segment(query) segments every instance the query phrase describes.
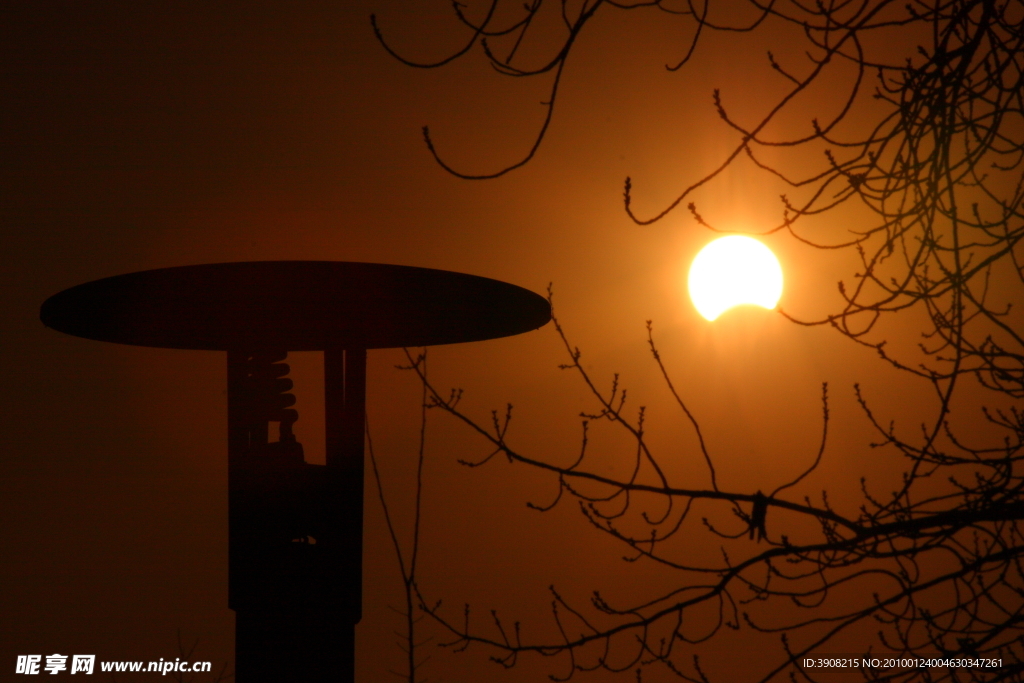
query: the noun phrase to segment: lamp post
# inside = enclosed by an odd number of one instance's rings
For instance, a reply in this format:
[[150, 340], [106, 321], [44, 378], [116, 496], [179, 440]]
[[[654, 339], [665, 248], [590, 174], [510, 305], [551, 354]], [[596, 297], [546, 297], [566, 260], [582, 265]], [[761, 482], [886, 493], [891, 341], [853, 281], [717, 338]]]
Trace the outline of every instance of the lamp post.
[[[354, 628], [361, 618], [364, 406], [367, 349], [454, 343], [507, 336], [538, 328], [550, 320], [549, 304], [539, 295], [508, 283], [447, 271], [380, 264], [316, 261], [226, 263], [177, 267], [114, 276], [66, 289], [45, 301], [39, 314], [44, 325], [68, 334], [96, 340], [165, 348], [227, 351], [229, 498], [229, 607], [236, 612], [236, 680], [240, 683], [354, 681]], [[307, 464], [290, 428], [296, 419], [285, 360], [288, 351], [324, 351], [326, 431], [326, 465]], [[270, 441], [274, 422], [280, 438]]]

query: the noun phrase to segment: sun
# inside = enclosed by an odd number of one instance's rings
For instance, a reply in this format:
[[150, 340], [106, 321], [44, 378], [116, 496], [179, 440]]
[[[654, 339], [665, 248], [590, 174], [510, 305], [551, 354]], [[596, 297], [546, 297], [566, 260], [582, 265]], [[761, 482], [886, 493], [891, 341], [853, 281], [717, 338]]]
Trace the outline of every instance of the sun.
[[751, 304], [773, 310], [781, 296], [783, 284], [782, 270], [777, 259], [770, 249], [756, 239], [746, 236], [734, 235], [720, 238], [709, 243], [698, 253], [691, 266], [688, 278], [688, 285], [691, 298], [698, 312], [709, 321], [713, 321], [728, 309], [738, 305]]

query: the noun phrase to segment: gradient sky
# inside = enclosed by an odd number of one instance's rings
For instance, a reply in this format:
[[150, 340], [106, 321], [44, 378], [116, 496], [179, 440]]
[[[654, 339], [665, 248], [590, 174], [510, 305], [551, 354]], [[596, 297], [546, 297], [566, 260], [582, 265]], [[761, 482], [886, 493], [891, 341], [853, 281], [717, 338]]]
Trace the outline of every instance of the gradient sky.
[[[671, 75], [662, 66], [681, 57], [691, 26], [656, 13], [607, 11], [596, 19], [570, 59], [550, 135], [531, 164], [498, 180], [471, 183], [448, 175], [428, 156], [419, 128], [429, 123], [440, 153], [462, 170], [487, 173], [519, 158], [543, 118], [544, 81], [512, 82], [493, 73], [479, 53], [436, 71], [411, 70], [388, 56], [371, 33], [371, 11], [397, 49], [417, 60], [443, 57], [467, 37], [442, 2], [216, 3], [10, 2], [0, 12], [0, 260], [4, 446], [0, 460], [0, 680], [9, 680], [16, 654], [89, 653], [104, 659], [174, 658], [177, 629], [217, 666], [231, 658], [233, 614], [227, 609], [226, 401], [223, 354], [134, 348], [76, 339], [42, 327], [38, 305], [59, 290], [104, 276], [166, 266], [243, 260], [318, 259], [380, 262], [454, 270], [505, 280], [541, 293], [553, 281], [557, 314], [597, 380], [607, 385], [619, 371], [633, 407], [648, 406], [650, 439], [677, 485], [707, 486], [702, 460], [647, 351], [644, 321], [652, 319], [664, 360], [705, 430], [727, 488], [751, 491], [790, 479], [812, 461], [820, 434], [820, 383], [832, 383], [832, 444], [806, 492], [832, 487], [834, 504], [855, 502], [858, 475], [891, 477], [853, 400], [852, 383], [859, 380], [886, 417], [914, 418], [925, 395], [828, 330], [800, 328], [763, 309], [737, 309], [711, 324], [698, 317], [683, 288], [688, 262], [713, 235], [680, 210], [651, 227], [634, 226], [621, 209], [622, 181], [632, 175], [638, 213], [652, 213], [713, 167], [734, 140], [711, 106], [714, 86], [737, 112], [755, 114], [784, 88], [762, 58], [764, 48], [788, 39], [770, 28], [745, 41], [712, 35], [688, 69]], [[596, 588], [625, 600], [672, 579], [648, 566], [621, 563], [622, 550], [589, 529], [572, 503], [541, 516], [523, 503], [549, 501], [557, 489], [551, 477], [501, 462], [471, 472], [454, 461], [486, 455], [486, 445], [443, 415], [430, 416], [421, 588], [458, 612], [471, 602], [481, 628], [491, 607], [543, 639], [553, 637], [546, 587], [553, 583], [579, 604]], [[521, 337], [434, 349], [430, 369], [439, 386], [465, 388], [464, 408], [482, 420], [509, 401], [516, 405], [510, 440], [524, 452], [564, 464], [578, 451], [579, 410], [592, 410], [580, 381], [556, 367], [567, 359], [551, 326]], [[407, 539], [419, 396], [415, 379], [394, 369], [399, 351], [370, 353], [368, 416], [390, 496]], [[360, 680], [387, 680], [401, 597], [397, 571], [374, 488], [367, 488], [364, 618], [358, 632]], [[838, 302], [834, 283], [854, 270], [846, 254], [822, 254], [781, 236], [766, 239], [781, 260], [787, 282], [781, 306], [812, 318]], [[778, 190], [742, 164], [696, 198], [705, 217], [740, 230], [762, 231], [779, 218]], [[430, 646], [425, 673], [432, 681], [539, 680], [565, 663], [529, 660], [509, 672], [489, 663], [482, 647], [459, 655]], [[316, 356], [309, 353], [295, 363], [301, 439], [315, 455], [318, 439]], [[727, 677], [762, 668], [758, 657], [736, 658], [736, 649], [761, 643], [738, 633], [708, 647], [711, 670]], [[621, 471], [629, 446], [602, 424], [593, 433], [600, 468]], [[811, 114], [781, 124], [805, 130]], [[847, 227], [820, 225], [830, 237]]]

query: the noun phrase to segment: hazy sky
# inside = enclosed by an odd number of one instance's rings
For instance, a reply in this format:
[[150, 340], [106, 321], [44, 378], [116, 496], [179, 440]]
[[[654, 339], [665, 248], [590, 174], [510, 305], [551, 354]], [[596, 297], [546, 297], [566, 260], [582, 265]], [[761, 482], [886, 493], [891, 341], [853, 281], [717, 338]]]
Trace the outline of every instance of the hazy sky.
[[[464, 182], [436, 167], [419, 132], [429, 123], [439, 152], [468, 172], [492, 172], [524, 153], [543, 117], [544, 81], [512, 82], [493, 73], [479, 53], [435, 72], [407, 68], [388, 56], [375, 39], [368, 18], [373, 11], [395, 48], [418, 60], [443, 57], [468, 37], [443, 3], [372, 2], [222, 3], [10, 2], [0, 12], [0, 189], [4, 446], [0, 460], [0, 679], [8, 681], [16, 654], [86, 653], [107, 659], [174, 658], [177, 629], [217, 666], [231, 658], [233, 615], [227, 608], [226, 401], [223, 353], [131, 348], [73, 338], [44, 328], [37, 318], [41, 301], [62, 289], [101, 277], [157, 267], [242, 260], [317, 259], [379, 262], [447, 269], [501, 279], [542, 293], [553, 281], [557, 313], [596, 379], [607, 386], [619, 371], [633, 407], [648, 406], [650, 439], [677, 485], [707, 486], [708, 479], [692, 436], [647, 353], [644, 321], [652, 319], [665, 362], [703, 426], [728, 489], [750, 491], [790, 479], [813, 459], [820, 431], [820, 383], [832, 383], [833, 443], [808, 492], [833, 485], [838, 502], [855, 500], [857, 491], [836, 484], [886, 470], [865, 447], [871, 437], [852, 397], [855, 380], [892, 415], [912, 416], [918, 387], [892, 398], [892, 374], [827, 330], [796, 327], [767, 311], [741, 308], [710, 325], [696, 314], [683, 289], [688, 262], [712, 236], [683, 210], [650, 227], [635, 226], [622, 211], [622, 181], [632, 175], [638, 213], [655, 213], [685, 185], [711, 170], [734, 140], [713, 111], [713, 87], [740, 113], [757, 111], [782, 89], [763, 59], [763, 48], [788, 39], [770, 28], [748, 39], [711, 37], [686, 70], [671, 75], [662, 66], [681, 57], [691, 25], [648, 12], [603, 12], [584, 35], [569, 63], [550, 135], [531, 164], [496, 181]], [[551, 477], [501, 462], [470, 472], [455, 460], [486, 455], [486, 445], [443, 415], [430, 416], [420, 588], [458, 614], [468, 601], [482, 630], [491, 607], [540, 638], [553, 637], [546, 587], [553, 583], [581, 605], [593, 589], [625, 599], [673, 579], [647, 566], [620, 562], [623, 550], [589, 529], [572, 503], [541, 516], [523, 503], [549, 501], [557, 489]], [[464, 408], [485, 421], [491, 409], [516, 404], [511, 441], [534, 456], [567, 463], [578, 450], [579, 411], [593, 409], [579, 380], [556, 368], [566, 357], [551, 326], [520, 337], [433, 350], [430, 369], [439, 386], [465, 388]], [[418, 383], [394, 369], [399, 351], [370, 353], [368, 415], [389, 494], [406, 537], [417, 424]], [[396, 566], [372, 482], [367, 483], [364, 618], [358, 632], [360, 679], [387, 681], [401, 596]], [[781, 306], [811, 318], [836, 301], [835, 281], [850, 274], [845, 255], [824, 255], [779, 236], [772, 239], [787, 278]], [[697, 198], [704, 216], [755, 233], [778, 220], [777, 191], [742, 164]], [[430, 646], [425, 672], [433, 681], [540, 680], [565, 662], [529, 660], [509, 672], [489, 663], [480, 647], [459, 655]], [[317, 449], [317, 359], [310, 354], [297, 361], [298, 434], [312, 453]], [[603, 424], [594, 429], [594, 452], [613, 473], [629, 456], [628, 445]], [[745, 642], [741, 633], [709, 647], [718, 673], [732, 676], [760, 662], [728, 655]], [[808, 128], [798, 117], [781, 125]]]

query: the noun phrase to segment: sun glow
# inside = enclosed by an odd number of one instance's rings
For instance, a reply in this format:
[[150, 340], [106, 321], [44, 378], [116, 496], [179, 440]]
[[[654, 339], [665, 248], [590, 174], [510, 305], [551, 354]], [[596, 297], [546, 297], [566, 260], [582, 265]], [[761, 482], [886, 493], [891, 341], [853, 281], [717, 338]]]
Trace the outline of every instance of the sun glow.
[[782, 270], [777, 259], [770, 249], [756, 239], [746, 236], [734, 235], [720, 238], [709, 243], [698, 253], [691, 266], [688, 278], [688, 285], [691, 298], [698, 312], [707, 320], [713, 321], [728, 309], [738, 305], [751, 304], [773, 310], [781, 296], [783, 284]]

